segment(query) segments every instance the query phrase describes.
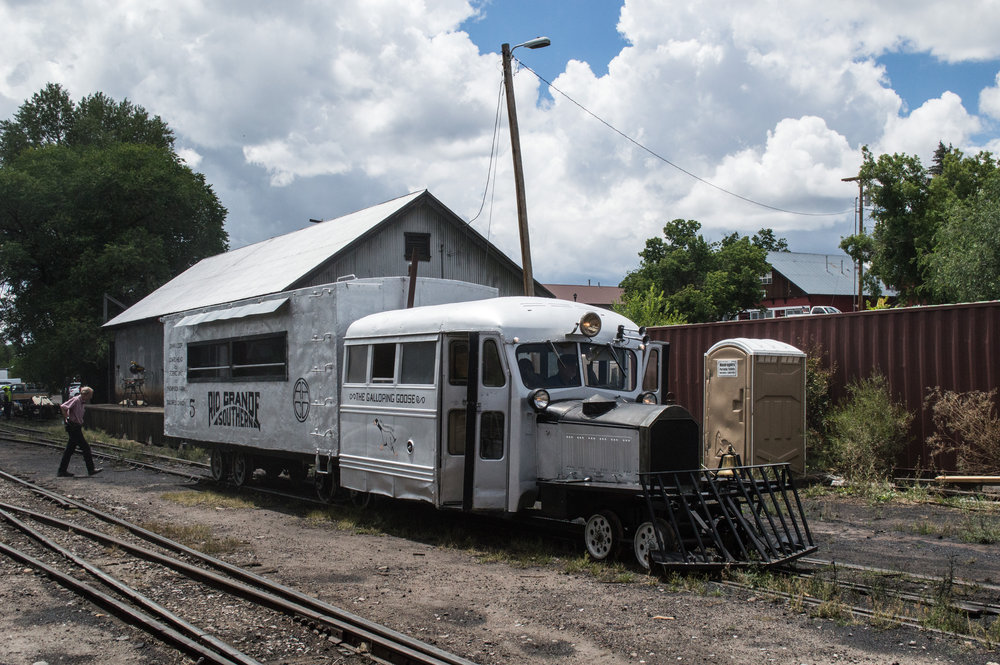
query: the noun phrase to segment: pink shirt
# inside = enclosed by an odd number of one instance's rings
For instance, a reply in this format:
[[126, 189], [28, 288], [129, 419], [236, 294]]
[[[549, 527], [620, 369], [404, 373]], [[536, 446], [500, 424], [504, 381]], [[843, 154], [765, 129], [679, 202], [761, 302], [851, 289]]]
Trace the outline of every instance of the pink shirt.
[[65, 419], [69, 422], [82, 425], [84, 418], [84, 403], [79, 394], [59, 405]]

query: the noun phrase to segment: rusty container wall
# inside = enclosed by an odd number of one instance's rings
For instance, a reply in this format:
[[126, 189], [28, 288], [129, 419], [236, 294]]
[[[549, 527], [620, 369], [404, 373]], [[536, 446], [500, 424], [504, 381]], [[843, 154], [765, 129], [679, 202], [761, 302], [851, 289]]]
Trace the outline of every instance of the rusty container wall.
[[954, 456], [933, 456], [924, 442], [934, 430], [931, 410], [923, 403], [929, 388], [937, 387], [958, 392], [996, 390], [1000, 381], [1000, 300], [978, 303], [904, 308], [829, 315], [821, 315], [649, 328], [651, 338], [671, 343], [671, 370], [667, 389], [673, 392], [678, 403], [688, 408], [696, 419], [703, 418], [703, 394], [702, 387], [703, 355], [712, 345], [724, 339], [739, 337], [776, 339], [792, 345], [812, 356], [819, 355], [824, 366], [833, 369], [833, 399], [840, 400], [849, 381], [870, 376], [877, 369], [887, 377], [894, 398], [902, 403], [914, 415], [909, 446], [897, 459], [898, 467], [954, 470]]
[[712, 346], [704, 355], [704, 465], [710, 467], [719, 467], [722, 456], [731, 446], [745, 464], [788, 463], [793, 471], [800, 474], [805, 472], [805, 353], [794, 347], [779, 341], [743, 338], [724, 340]]

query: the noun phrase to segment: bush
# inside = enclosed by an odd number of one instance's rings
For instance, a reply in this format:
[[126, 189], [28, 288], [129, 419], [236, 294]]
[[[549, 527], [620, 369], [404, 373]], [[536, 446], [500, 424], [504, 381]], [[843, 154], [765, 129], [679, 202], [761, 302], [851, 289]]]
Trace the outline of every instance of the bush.
[[806, 397], [807, 463], [811, 471], [827, 470], [832, 462], [828, 442], [829, 422], [829, 414], [832, 403], [830, 392], [834, 367], [826, 368], [823, 363], [825, 353], [819, 345], [807, 349], [806, 368]]
[[847, 387], [848, 396], [835, 406], [829, 418], [830, 432], [829, 437], [831, 454], [836, 470], [854, 484], [861, 484], [890, 479], [896, 456], [906, 447], [908, 427], [913, 417], [902, 404], [893, 401], [885, 376], [876, 371], [871, 377], [850, 382]]
[[1000, 420], [997, 416], [996, 405], [997, 390], [960, 393], [944, 391], [937, 387], [928, 391], [924, 404], [932, 409], [932, 418], [937, 431], [927, 439], [927, 444], [934, 454], [954, 453], [956, 457], [956, 469], [962, 473], [976, 475], [1000, 475]]

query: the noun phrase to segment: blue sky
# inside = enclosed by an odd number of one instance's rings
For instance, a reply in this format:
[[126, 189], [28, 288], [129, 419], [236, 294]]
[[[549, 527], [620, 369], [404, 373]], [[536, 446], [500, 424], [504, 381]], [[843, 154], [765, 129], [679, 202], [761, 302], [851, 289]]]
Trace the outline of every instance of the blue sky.
[[501, 45], [548, 35], [551, 47], [514, 54], [573, 100], [550, 91], [522, 68], [515, 80], [535, 274], [544, 283], [616, 283], [638, 264], [637, 252], [673, 218], [697, 219], [709, 239], [771, 227], [794, 251], [828, 253], [853, 229], [854, 186], [840, 179], [857, 173], [862, 148], [930, 157], [939, 140], [968, 152], [1000, 150], [1000, 17], [995, 0], [966, 0], [959, 11], [939, 0], [816, 2], [812, 0], [716, 0], [706, 3], [659, 0], [423, 0], [340, 0], [335, 3], [189, 3], [167, 7], [152, 3], [0, 0], [0, 118], [10, 118], [21, 103], [50, 82], [61, 83], [75, 99], [98, 91], [129, 100], [162, 117], [175, 131], [178, 153], [212, 185], [229, 212], [226, 227], [234, 248], [304, 227], [310, 218], [330, 219], [424, 188], [519, 262], [515, 201], [507, 122], [502, 110], [496, 136]]

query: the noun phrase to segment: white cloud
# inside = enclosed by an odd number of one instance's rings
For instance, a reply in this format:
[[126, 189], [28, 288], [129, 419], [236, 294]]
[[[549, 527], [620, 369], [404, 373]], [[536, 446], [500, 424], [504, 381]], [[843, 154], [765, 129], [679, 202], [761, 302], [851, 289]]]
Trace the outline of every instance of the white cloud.
[[979, 108], [980, 112], [1000, 121], [1000, 72], [996, 77], [996, 85], [982, 90], [979, 99]]
[[176, 150], [177, 154], [186, 165], [192, 169], [197, 169], [201, 163], [203, 158], [197, 151], [190, 148], [185, 148], [183, 147]]
[[919, 155], [927, 164], [939, 142], [961, 146], [967, 145], [969, 138], [981, 128], [981, 122], [975, 117], [970, 115], [963, 106], [960, 98], [952, 92], [944, 92], [940, 98], [929, 100], [907, 117], [891, 116], [887, 117], [882, 137], [877, 143], [876, 153], [903, 153]]
[[[848, 211], [856, 192], [840, 179], [857, 172], [861, 145], [928, 156], [939, 140], [974, 150], [974, 138], [997, 150], [996, 135], [978, 136], [986, 125], [948, 92], [907, 114], [876, 59], [887, 51], [926, 51], [947, 62], [1000, 56], [1000, 15], [993, 0], [963, 3], [961, 11], [937, 0], [880, 3], [847, 0], [820, 6], [803, 0], [627, 1], [618, 28], [628, 44], [600, 77], [581, 59], [568, 62], [553, 84], [635, 142], [630, 142], [557, 92], [537, 106], [541, 83], [526, 70], [515, 77], [535, 272], [543, 282], [586, 278], [613, 283], [634, 266], [645, 241], [675, 217], [699, 219], [710, 236], [769, 227], [804, 239], [801, 251], [827, 251], [836, 246], [839, 228], [850, 228], [851, 212], [825, 217], [791, 215], [748, 204], [689, 177], [663, 161], [668, 160], [726, 190], [780, 208], [807, 211]], [[231, 213], [227, 228], [237, 245], [301, 227], [309, 217], [332, 217], [425, 187], [461, 216], [472, 217], [480, 207], [488, 169], [500, 78], [498, 53], [480, 53], [459, 26], [477, 12], [468, 0], [349, 0], [311, 5], [254, 2], [214, 4], [185, 0], [162, 6], [142, 2], [43, 0], [0, 4], [0, 118], [49, 81], [61, 82], [76, 98], [97, 91], [135, 102], [170, 123], [187, 164], [202, 167]], [[502, 118], [495, 188], [474, 226], [519, 261], [509, 138]], [[1000, 79], [981, 93], [978, 113], [1000, 120]]]

